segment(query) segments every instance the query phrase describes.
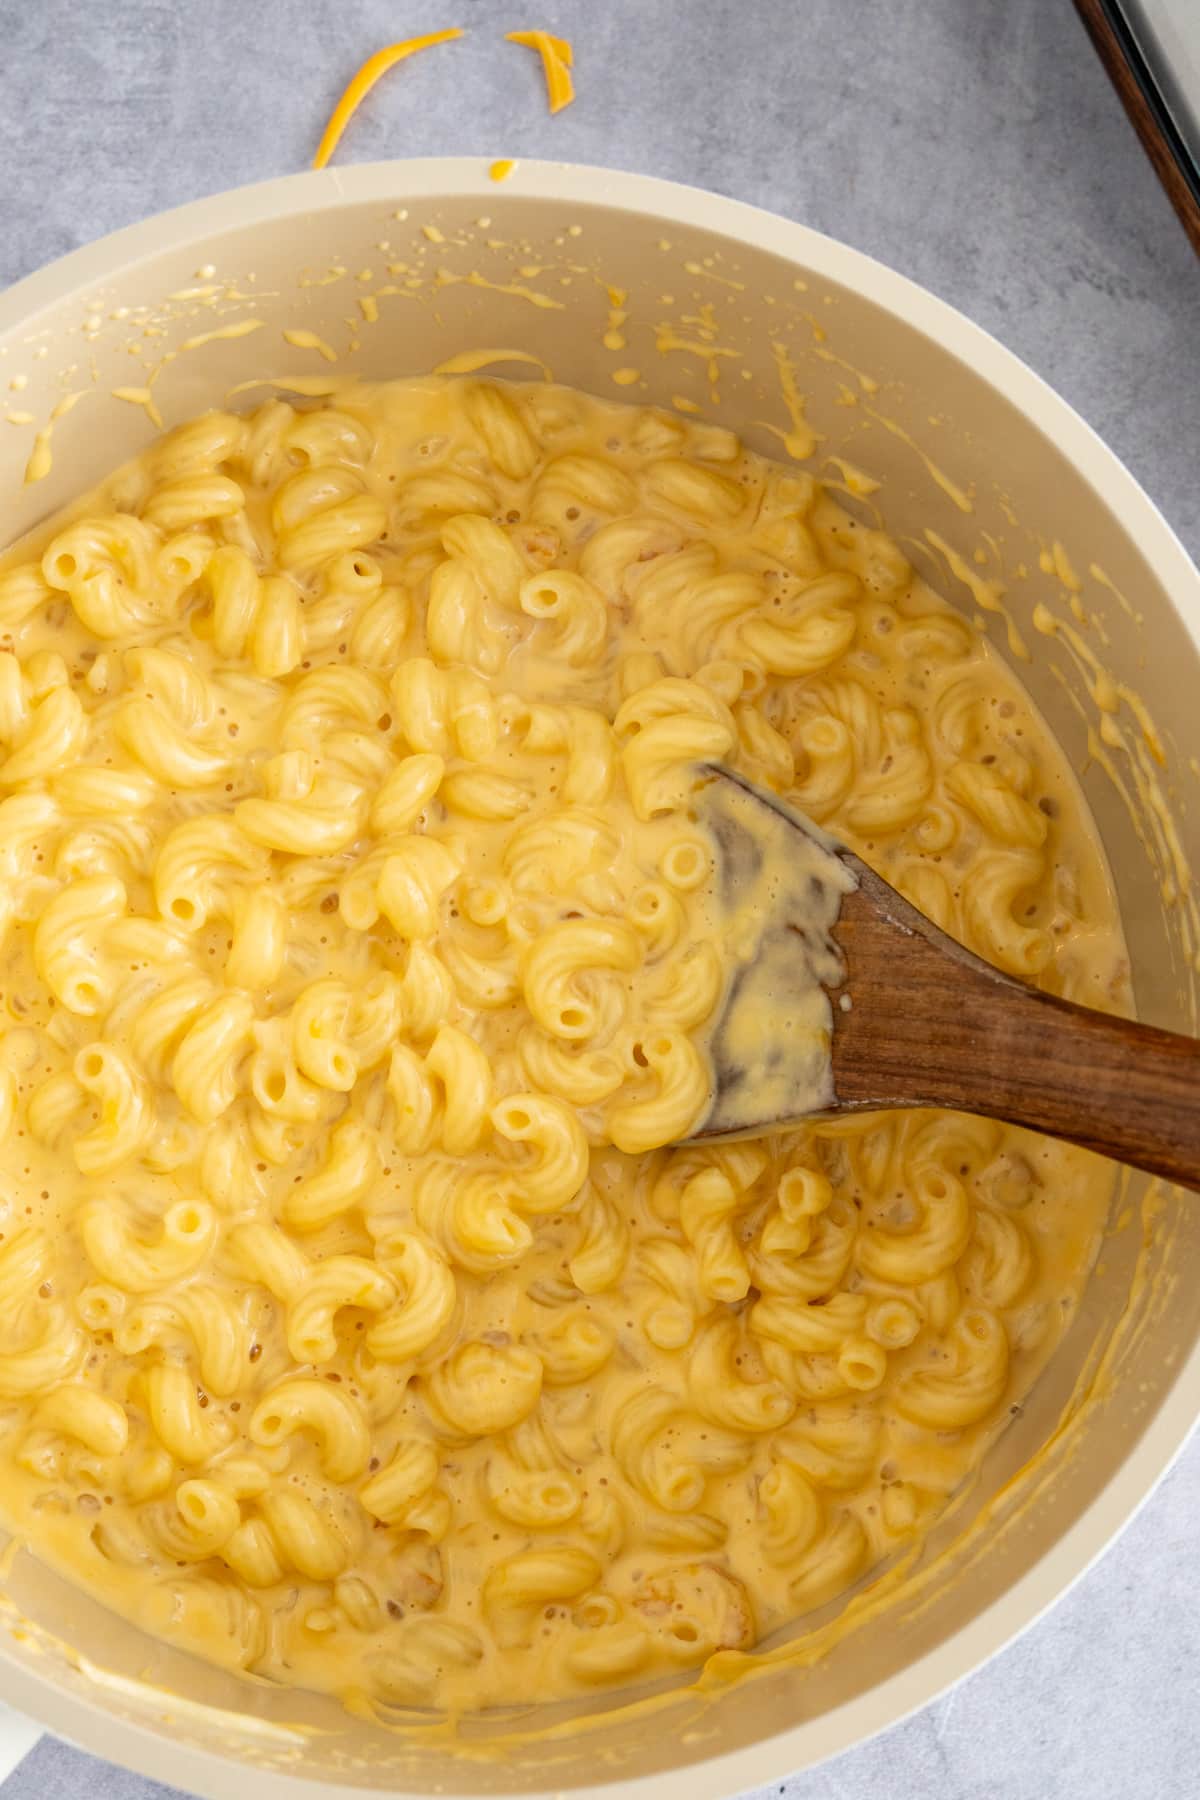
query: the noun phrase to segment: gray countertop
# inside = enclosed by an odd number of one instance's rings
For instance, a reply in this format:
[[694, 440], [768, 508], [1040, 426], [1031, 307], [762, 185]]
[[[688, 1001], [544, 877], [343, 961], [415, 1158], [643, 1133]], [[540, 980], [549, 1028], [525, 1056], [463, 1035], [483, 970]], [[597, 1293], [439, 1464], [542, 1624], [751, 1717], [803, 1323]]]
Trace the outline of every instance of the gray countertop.
[[[0, 276], [6, 282], [111, 229], [204, 194], [305, 167], [335, 95], [361, 58], [392, 38], [458, 23], [472, 33], [455, 51], [453, 86], [444, 61], [418, 58], [376, 90], [346, 133], [341, 160], [452, 153], [543, 156], [619, 166], [714, 188], [822, 229], [902, 270], [994, 332], [1070, 400], [1126, 461], [1196, 556], [1200, 551], [1200, 271], [1067, 0], [552, 0], [536, 17], [507, 0], [372, 0], [333, 6], [306, 0], [121, 0], [0, 0], [5, 86]], [[790, 1800], [1107, 1800], [1136, 1793], [1158, 1800], [1194, 1800], [1200, 1788], [1200, 1611], [1193, 1602], [1200, 1541], [1200, 1442], [1194, 1441], [1132, 1527], [1058, 1608], [986, 1669], [891, 1733], [777, 1789]], [[0, 1788], [0, 1800], [147, 1800], [169, 1792], [44, 1739]], [[502, 43], [503, 31], [535, 23], [573, 37], [579, 101], [551, 120], [534, 61]]]

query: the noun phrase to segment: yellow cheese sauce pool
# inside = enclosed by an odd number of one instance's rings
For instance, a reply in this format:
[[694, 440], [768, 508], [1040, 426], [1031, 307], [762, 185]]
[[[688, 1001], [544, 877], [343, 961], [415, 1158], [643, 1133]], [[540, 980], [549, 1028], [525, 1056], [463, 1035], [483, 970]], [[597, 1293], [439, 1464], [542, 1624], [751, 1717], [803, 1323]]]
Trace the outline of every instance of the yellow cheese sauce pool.
[[1109, 1206], [1109, 1168], [1082, 1152], [979, 1120], [929, 1113], [818, 1124], [756, 1143], [677, 1149], [712, 1101], [706, 1038], [744, 951], [744, 914], [720, 899], [716, 844], [692, 806], [694, 764], [718, 760], [793, 801], [984, 957], [1090, 1005], [1125, 1003], [1125, 953], [1102, 855], [1065, 760], [1014, 678], [881, 533], [855, 520], [809, 477], [746, 452], [732, 432], [555, 388], [467, 378], [337, 386], [182, 426], [11, 556], [0, 579], [0, 848], [5, 868], [0, 1095], [9, 1162], [0, 1237], [0, 1501], [10, 1525], [37, 1553], [152, 1632], [228, 1666], [369, 1704], [468, 1708], [632, 1685], [741, 1648], [833, 1599], [935, 1520], [1055, 1349], [1085, 1283]]

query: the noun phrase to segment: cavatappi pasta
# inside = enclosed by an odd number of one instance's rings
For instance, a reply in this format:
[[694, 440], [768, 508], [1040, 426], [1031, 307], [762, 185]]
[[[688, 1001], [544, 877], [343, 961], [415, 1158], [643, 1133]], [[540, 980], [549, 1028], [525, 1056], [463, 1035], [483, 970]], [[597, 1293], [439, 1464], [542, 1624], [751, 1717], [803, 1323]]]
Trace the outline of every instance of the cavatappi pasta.
[[467, 1706], [578, 1693], [682, 1670], [823, 1605], [929, 1524], [1059, 1340], [1089, 1267], [1109, 1194], [1104, 1168], [1082, 1153], [957, 1115], [876, 1116], [714, 1149], [674, 1149], [709, 1103], [704, 1032], [727, 987], [731, 947], [710, 907], [712, 846], [688, 815], [688, 766], [720, 757], [830, 826], [946, 927], [1005, 968], [1100, 1005], [1122, 982], [1121, 942], [1101, 859], [1061, 754], [976, 631], [918, 580], [893, 542], [849, 517], [807, 474], [748, 455], [732, 433], [543, 386], [433, 380], [347, 389], [327, 404], [208, 415], [171, 434], [9, 561], [0, 579], [0, 1021], [0, 1496], [11, 1525], [37, 1552], [149, 1629], [228, 1666], [378, 1704]]

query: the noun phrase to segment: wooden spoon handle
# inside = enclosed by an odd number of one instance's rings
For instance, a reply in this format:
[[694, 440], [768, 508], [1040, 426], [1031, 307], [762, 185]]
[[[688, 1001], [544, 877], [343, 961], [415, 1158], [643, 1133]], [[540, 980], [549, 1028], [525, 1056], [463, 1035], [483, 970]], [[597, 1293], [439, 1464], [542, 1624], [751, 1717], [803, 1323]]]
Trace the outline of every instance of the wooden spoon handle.
[[1191, 1188], [1200, 1188], [1200, 1048], [1194, 1040], [1039, 995], [1013, 1012], [1020, 1045], [1008, 1064], [998, 1055], [980, 1085], [982, 1091], [989, 1076], [1004, 1085], [1004, 1114], [1015, 1122], [1077, 1143]]
[[[1181, 1184], [1200, 1190], [1200, 1042], [1060, 1000], [997, 971], [941, 932], [868, 871], [863, 872], [861, 896], [849, 895], [836, 931], [859, 982], [870, 967], [870, 1003], [835, 1016], [833, 1059], [838, 1106], [942, 1106], [996, 1117], [1077, 1143]], [[880, 908], [888, 910], [887, 956], [880, 955]], [[885, 1015], [887, 1034], [875, 1032], [872, 1022]]]

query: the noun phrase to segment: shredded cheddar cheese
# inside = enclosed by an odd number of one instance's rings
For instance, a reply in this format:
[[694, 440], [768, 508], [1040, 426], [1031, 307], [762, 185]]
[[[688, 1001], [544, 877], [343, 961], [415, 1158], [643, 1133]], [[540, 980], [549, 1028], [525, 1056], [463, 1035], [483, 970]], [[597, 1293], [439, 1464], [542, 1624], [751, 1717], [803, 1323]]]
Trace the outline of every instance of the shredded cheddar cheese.
[[535, 50], [541, 58], [546, 84], [550, 113], [555, 114], [571, 103], [575, 97], [573, 83], [569, 71], [573, 63], [573, 49], [570, 41], [540, 30], [528, 30], [507, 33], [507, 40]]
[[450, 28], [439, 32], [415, 37], [384, 47], [369, 58], [358, 70], [340, 97], [329, 119], [312, 163], [316, 170], [325, 167], [337, 146], [346, 127], [356, 110], [378, 81], [399, 62], [421, 51], [464, 35], [460, 28]]

